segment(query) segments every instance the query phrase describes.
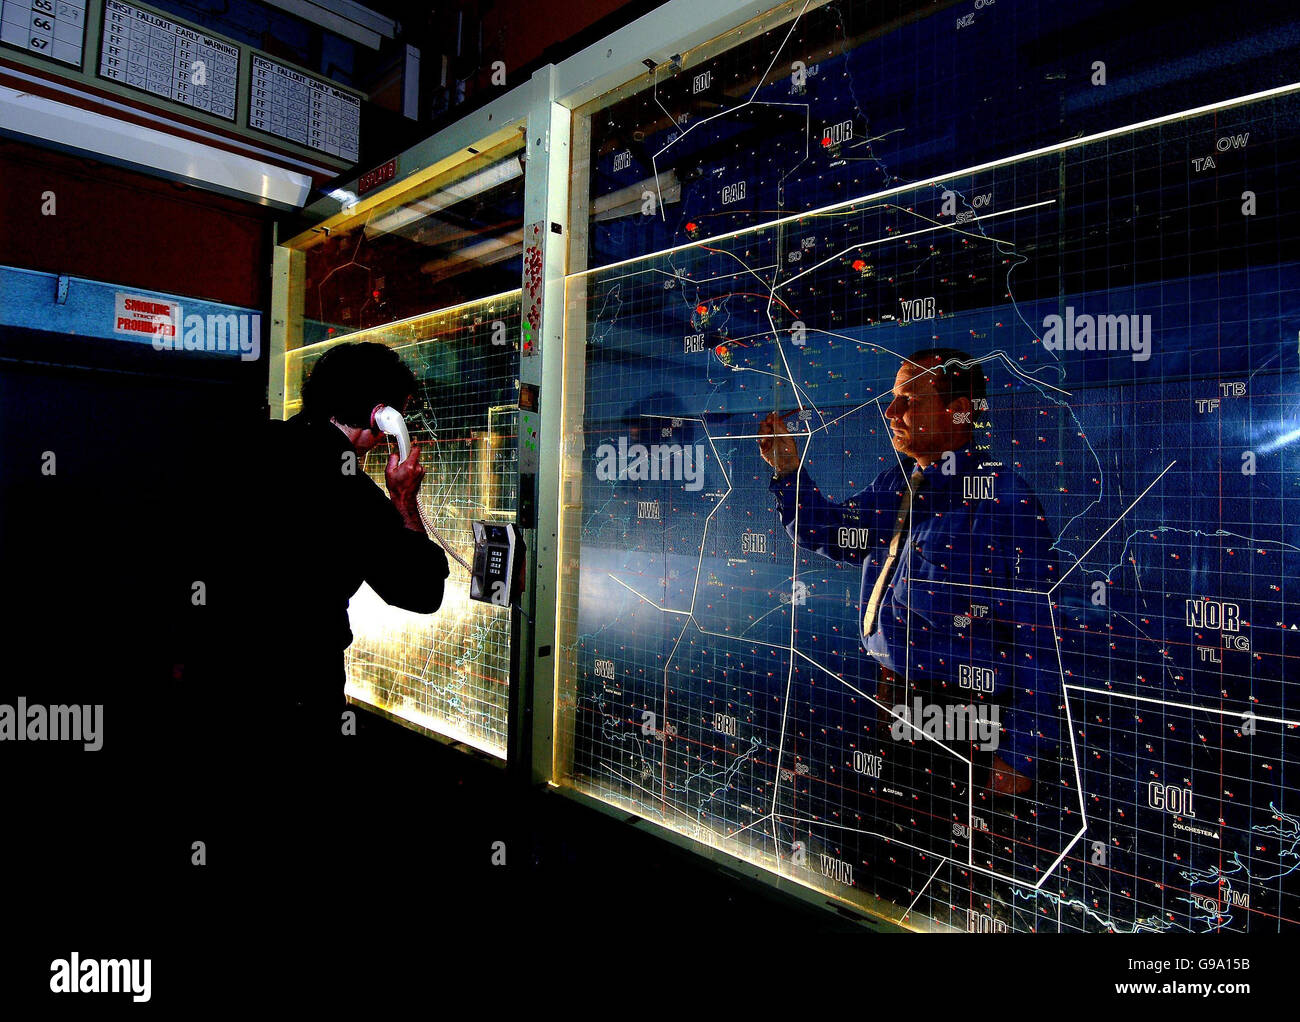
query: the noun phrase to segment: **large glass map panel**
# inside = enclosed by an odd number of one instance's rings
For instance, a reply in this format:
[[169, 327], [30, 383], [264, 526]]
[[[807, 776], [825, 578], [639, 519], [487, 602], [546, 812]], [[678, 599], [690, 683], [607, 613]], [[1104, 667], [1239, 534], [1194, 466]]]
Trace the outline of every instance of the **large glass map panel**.
[[[1059, 5], [1000, 0], [853, 26], [860, 5], [796, 6], [740, 45], [652, 73], [649, 88], [592, 111], [567, 298], [557, 769], [561, 782], [911, 928], [989, 931], [1275, 931], [1300, 923], [1300, 804], [1295, 793], [1300, 719], [1300, 521], [1295, 510], [1300, 411], [1299, 222], [1290, 194], [1300, 152], [1299, 28], [1268, 4], [1227, 24], [1114, 3]], [[900, 501], [912, 462], [890, 442], [896, 375], [904, 367], [983, 383], [949, 418], [956, 441], [908, 506]], [[887, 563], [899, 622], [889, 676], [862, 646], [863, 611]], [[802, 464], [788, 533], [759, 439], [773, 412]], [[913, 367], [912, 355], [936, 347], [947, 353]], [[665, 75], [685, 106], [662, 103]]]
[[430, 177], [420, 174], [393, 187], [378, 204], [332, 228], [315, 227], [295, 240], [294, 246], [303, 252], [301, 279], [301, 344], [311, 344], [519, 288], [522, 273], [523, 185], [522, 137], [518, 137], [461, 161], [453, 168]]
[[[519, 290], [289, 351], [286, 363], [286, 416], [298, 412], [302, 384], [319, 358], [335, 344], [358, 341], [383, 343], [395, 349], [416, 374], [421, 386], [405, 416], [413, 444], [419, 444], [426, 473], [419, 493], [424, 520], [464, 559], [473, 559], [473, 520], [513, 521], [517, 505], [516, 448], [518, 337], [521, 302]], [[443, 735], [501, 757], [505, 757], [510, 669], [510, 609], [469, 600], [467, 571], [452, 559], [442, 605], [435, 615], [418, 615], [387, 604], [365, 584], [348, 605], [354, 639], [347, 653], [347, 694], [417, 728]], [[383, 488], [384, 466], [393, 447], [382, 446], [367, 454], [363, 469]]]

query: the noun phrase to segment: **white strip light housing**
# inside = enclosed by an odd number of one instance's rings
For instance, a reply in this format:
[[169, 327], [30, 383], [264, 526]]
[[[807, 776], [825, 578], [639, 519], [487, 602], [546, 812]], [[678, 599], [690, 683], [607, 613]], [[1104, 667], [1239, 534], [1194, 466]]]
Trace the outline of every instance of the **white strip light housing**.
[[0, 134], [23, 138], [236, 197], [286, 209], [301, 209], [311, 193], [311, 176], [245, 156], [41, 96], [0, 86]]

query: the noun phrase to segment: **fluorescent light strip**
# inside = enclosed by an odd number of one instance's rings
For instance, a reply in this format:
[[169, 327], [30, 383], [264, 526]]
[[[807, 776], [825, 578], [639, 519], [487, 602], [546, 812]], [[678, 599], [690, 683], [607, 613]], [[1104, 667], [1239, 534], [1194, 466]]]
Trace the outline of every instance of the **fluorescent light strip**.
[[283, 207], [301, 208], [309, 196], [313, 180], [308, 175], [123, 120], [41, 96], [0, 86], [0, 130], [75, 151], [199, 186], [258, 199]]
[[107, 99], [98, 95], [74, 88], [51, 79], [24, 73], [8, 65], [0, 65], [0, 73], [20, 79], [70, 95], [90, 100], [99, 105], [141, 117], [173, 129], [178, 127], [186, 131], [250, 153], [268, 157], [328, 177], [335, 177], [339, 173], [337, 169], [314, 164], [277, 152], [259, 147], [229, 136], [200, 128], [188, 123], [183, 124], [145, 109]]
[[448, 314], [470, 306], [482, 304], [523, 294], [521, 288], [471, 300], [428, 312], [417, 314], [402, 320], [356, 331], [333, 338], [288, 350], [285, 354], [290, 357], [345, 340], [356, 340], [359, 335], [398, 328], [435, 316]]
[[391, 233], [436, 212], [449, 208], [518, 177], [522, 175], [522, 169], [516, 157], [511, 155], [484, 169], [474, 173], [432, 194], [383, 216], [364, 227], [367, 233]]

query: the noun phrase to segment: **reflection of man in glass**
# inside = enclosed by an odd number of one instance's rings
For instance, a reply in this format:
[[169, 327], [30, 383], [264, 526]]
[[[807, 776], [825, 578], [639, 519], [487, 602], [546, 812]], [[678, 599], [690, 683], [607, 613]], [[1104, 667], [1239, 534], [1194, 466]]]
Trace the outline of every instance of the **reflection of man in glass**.
[[939, 703], [990, 701], [1007, 711], [988, 786], [1002, 794], [1020, 794], [1031, 788], [1040, 738], [1054, 738], [1059, 686], [1045, 595], [1057, 576], [1052, 536], [1037, 498], [1022, 480], [998, 462], [987, 462], [973, 448], [973, 425], [986, 407], [984, 374], [965, 352], [937, 347], [918, 352], [900, 367], [886, 413], [902, 463], [883, 471], [866, 489], [837, 504], [823, 495], [802, 466], [796, 443], [779, 414], [771, 413], [760, 427], [760, 453], [773, 470], [772, 485], [783, 524], [798, 545], [835, 560], [863, 564], [859, 619], [862, 645], [881, 667], [879, 697], [890, 708], [903, 696], [904, 673], [918, 696]]

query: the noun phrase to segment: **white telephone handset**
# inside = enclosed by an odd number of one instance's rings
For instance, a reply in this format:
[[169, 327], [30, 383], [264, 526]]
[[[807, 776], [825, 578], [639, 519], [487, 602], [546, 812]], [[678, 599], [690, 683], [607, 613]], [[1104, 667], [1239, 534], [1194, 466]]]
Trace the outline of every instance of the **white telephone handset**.
[[[382, 406], [374, 415], [375, 424], [380, 430], [396, 439], [399, 451], [399, 460], [405, 462], [409, 455], [411, 446], [408, 428], [401, 413], [391, 406]], [[427, 529], [442, 547], [447, 554], [463, 566], [468, 571], [472, 571], [469, 563], [453, 550], [451, 546], [425, 517], [417, 495], [416, 501], [421, 520]]]
[[409, 432], [403, 417], [396, 409], [390, 406], [384, 406], [375, 413], [374, 419], [375, 423], [383, 432], [396, 438], [399, 449], [399, 460], [404, 462], [408, 457], [410, 450], [410, 443]]

